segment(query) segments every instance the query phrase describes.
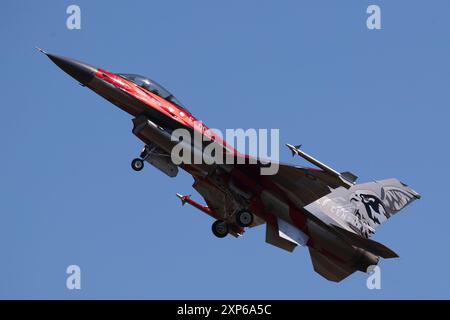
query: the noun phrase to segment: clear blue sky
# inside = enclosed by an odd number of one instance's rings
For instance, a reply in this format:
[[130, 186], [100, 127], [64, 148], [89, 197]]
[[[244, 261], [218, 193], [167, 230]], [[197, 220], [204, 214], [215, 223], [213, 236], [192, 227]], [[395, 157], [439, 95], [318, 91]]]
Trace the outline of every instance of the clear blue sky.
[[[0, 16], [1, 105], [0, 110], [0, 298], [265, 298], [269, 299], [338, 298], [450, 298], [449, 253], [449, 193], [450, 45], [448, 16], [450, 5], [449, 1], [157, 1], [3, 1]], [[209, 126], [219, 128], [281, 128], [281, 143], [303, 144], [305, 150], [339, 170], [352, 170], [363, 181], [396, 177], [414, 187], [423, 197], [379, 228], [374, 238], [399, 252], [401, 259], [381, 261], [382, 290], [367, 290], [366, 275], [358, 272], [340, 284], [328, 282], [313, 271], [307, 250], [299, 247], [292, 255], [264, 243], [264, 227], [249, 231], [243, 238], [216, 239], [210, 232], [211, 218], [188, 206], [182, 207], [174, 193], [193, 194], [196, 201], [201, 199], [191, 187], [192, 178], [184, 173], [172, 180], [148, 165], [141, 174], [131, 170], [130, 163], [143, 145], [131, 133], [131, 117], [78, 84], [35, 50], [34, 45], [117, 72], [139, 73], [152, 77], [170, 89], [189, 109]], [[66, 7], [75, 2], [82, 10], [82, 30], [69, 31], [66, 27]], [[65, 268], [74, 263], [82, 269], [82, 290], [67, 291]], [[369, 31], [366, 27], [367, 5], [379, 4], [382, 11], [382, 31]], [[300, 159], [292, 159], [288, 150], [282, 150], [282, 161], [303, 164]]]

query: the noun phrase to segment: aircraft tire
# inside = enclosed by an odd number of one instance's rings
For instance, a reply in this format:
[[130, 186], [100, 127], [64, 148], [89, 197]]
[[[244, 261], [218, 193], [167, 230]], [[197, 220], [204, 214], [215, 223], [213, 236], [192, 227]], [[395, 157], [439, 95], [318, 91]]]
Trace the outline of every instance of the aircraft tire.
[[224, 221], [218, 220], [212, 224], [212, 231], [215, 236], [219, 238], [223, 238], [227, 236], [229, 232], [228, 224]]
[[248, 211], [244, 210], [237, 212], [235, 218], [236, 216], [236, 222], [239, 226], [244, 227], [248, 227], [253, 224], [254, 219], [253, 214]]
[[133, 170], [137, 171], [141, 171], [144, 167], [144, 163], [142, 159], [137, 158], [135, 159], [131, 162], [131, 166]]

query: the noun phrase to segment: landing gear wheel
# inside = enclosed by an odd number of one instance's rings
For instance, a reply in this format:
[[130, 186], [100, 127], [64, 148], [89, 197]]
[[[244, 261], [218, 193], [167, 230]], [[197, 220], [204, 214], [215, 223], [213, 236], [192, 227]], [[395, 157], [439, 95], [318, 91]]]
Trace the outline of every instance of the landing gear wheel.
[[137, 171], [141, 171], [143, 168], [144, 167], [144, 163], [142, 159], [137, 158], [135, 159], [131, 162], [131, 166], [133, 170]]
[[212, 225], [212, 231], [215, 236], [219, 238], [223, 238], [227, 236], [229, 232], [229, 229], [227, 224], [225, 221], [217, 220]]
[[236, 222], [239, 226], [244, 227], [248, 227], [251, 225], [252, 225], [254, 219], [253, 214], [247, 211], [243, 210], [244, 211], [238, 211], [240, 212], [236, 213]]

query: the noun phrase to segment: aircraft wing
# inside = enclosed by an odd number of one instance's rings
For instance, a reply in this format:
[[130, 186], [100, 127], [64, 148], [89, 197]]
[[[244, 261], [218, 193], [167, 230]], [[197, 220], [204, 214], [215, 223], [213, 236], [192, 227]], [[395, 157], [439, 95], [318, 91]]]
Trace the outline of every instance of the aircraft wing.
[[284, 164], [280, 164], [279, 167], [278, 173], [272, 176], [265, 176], [278, 185], [277, 186], [284, 190], [291, 200], [299, 207], [303, 207], [330, 193], [330, 190], [338, 186], [329, 178], [327, 173], [321, 170]]
[[[301, 208], [325, 196], [330, 193], [332, 189], [338, 186], [330, 181], [326, 173], [320, 170], [284, 164], [279, 164], [279, 171], [274, 175], [268, 175], [263, 178], [275, 184], [278, 188], [282, 189], [294, 204]], [[193, 186], [202, 196], [209, 207], [217, 212], [224, 218], [228, 215], [245, 206], [245, 200], [239, 198], [246, 196], [230, 192], [229, 188], [221, 188], [220, 184], [208, 184], [200, 178], [196, 178]], [[261, 167], [259, 164], [243, 164], [241, 168], [245, 168], [244, 171], [248, 170], [250, 174], [258, 174]], [[255, 217], [253, 227], [264, 223], [264, 221]]]

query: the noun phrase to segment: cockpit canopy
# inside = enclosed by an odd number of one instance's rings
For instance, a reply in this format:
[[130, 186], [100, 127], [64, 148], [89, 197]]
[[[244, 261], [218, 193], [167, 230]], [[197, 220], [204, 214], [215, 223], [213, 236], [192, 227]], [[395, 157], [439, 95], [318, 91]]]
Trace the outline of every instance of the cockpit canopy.
[[118, 74], [122, 77], [149, 91], [172, 103], [173, 103], [185, 110], [186, 110], [182, 104], [168, 91], [163, 87], [156, 82], [146, 77], [134, 74]]

